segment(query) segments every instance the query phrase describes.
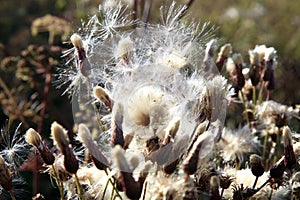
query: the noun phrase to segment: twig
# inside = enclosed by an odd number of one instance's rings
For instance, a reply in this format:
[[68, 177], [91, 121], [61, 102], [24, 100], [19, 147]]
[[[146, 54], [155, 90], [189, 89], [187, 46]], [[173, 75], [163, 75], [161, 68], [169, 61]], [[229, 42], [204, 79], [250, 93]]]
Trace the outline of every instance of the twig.
[[146, 25], [149, 20], [150, 12], [152, 4], [152, 0], [147, 0], [145, 3], [143, 13], [143, 18], [142, 16], [143, 22], [145, 22]]

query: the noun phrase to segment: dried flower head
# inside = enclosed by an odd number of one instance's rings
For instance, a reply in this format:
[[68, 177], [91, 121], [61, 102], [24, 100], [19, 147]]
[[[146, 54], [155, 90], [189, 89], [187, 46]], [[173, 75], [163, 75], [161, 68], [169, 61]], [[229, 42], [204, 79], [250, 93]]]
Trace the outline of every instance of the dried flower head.
[[258, 177], [263, 175], [264, 171], [264, 168], [262, 162], [262, 158], [259, 156], [255, 154], [252, 154], [250, 157], [250, 167], [252, 172], [254, 176]]
[[83, 42], [81, 36], [76, 33], [74, 33], [70, 38], [71, 41], [74, 47], [78, 50], [82, 50], [84, 47]]
[[25, 136], [25, 140], [30, 144], [36, 148], [40, 154], [42, 158], [47, 165], [52, 165], [54, 162], [55, 158], [54, 156], [49, 149], [44, 143], [41, 138], [41, 137], [38, 132], [37, 133], [34, 129], [30, 128], [31, 129], [28, 129]]
[[64, 129], [61, 125], [56, 122], [53, 122], [51, 126], [51, 134], [53, 138], [55, 144], [63, 155], [64, 155], [64, 166], [65, 168], [68, 172], [73, 174], [76, 173], [79, 167], [79, 164], [77, 159], [69, 143], [69, 139], [67, 134], [67, 130]]
[[68, 131], [61, 126], [61, 125], [56, 122], [53, 122], [51, 126], [51, 133], [54, 143], [59, 149], [61, 152], [65, 151], [63, 150], [69, 146], [69, 138], [67, 132]]
[[224, 128], [222, 136], [222, 138], [219, 143], [218, 146], [221, 150], [221, 155], [226, 162], [232, 161], [237, 162], [243, 162], [245, 157], [250, 153], [254, 153], [258, 151], [259, 143], [256, 136], [253, 135], [250, 130], [248, 126], [246, 126], [242, 128], [237, 130], [232, 130], [226, 129]]
[[26, 142], [32, 145], [37, 148], [39, 147], [42, 141], [41, 136], [32, 128], [31, 128], [27, 130], [25, 137]]

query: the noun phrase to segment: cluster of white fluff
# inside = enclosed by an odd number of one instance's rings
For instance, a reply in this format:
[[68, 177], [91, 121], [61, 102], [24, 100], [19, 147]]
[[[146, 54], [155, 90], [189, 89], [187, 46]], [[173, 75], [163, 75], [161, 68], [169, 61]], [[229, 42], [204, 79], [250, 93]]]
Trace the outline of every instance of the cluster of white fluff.
[[[222, 129], [222, 125], [225, 119], [227, 99], [231, 95], [226, 79], [219, 75], [217, 69], [214, 65], [206, 66], [203, 60], [205, 56], [205, 44], [209, 36], [206, 23], [202, 27], [197, 23], [184, 24], [181, 19], [185, 6], [177, 6], [174, 2], [168, 7], [162, 7], [161, 17], [162, 24], [145, 24], [141, 22], [132, 20], [125, 6], [120, 3], [114, 8], [101, 6], [99, 15], [94, 15], [78, 34], [82, 42], [82, 47], [86, 55], [85, 59], [80, 58], [80, 50], [72, 40], [75, 49], [72, 70], [77, 73], [68, 73], [68, 77], [71, 82], [67, 90], [73, 94], [73, 110], [76, 123], [82, 123], [81, 119], [76, 118], [78, 112], [88, 113], [89, 109], [95, 109], [92, 103], [94, 98], [91, 91], [97, 85], [102, 87], [109, 97], [112, 106], [109, 110], [102, 104], [95, 110], [101, 124], [106, 123], [108, 118], [110, 124], [116, 122], [117, 126], [122, 128], [124, 136], [129, 135], [134, 136], [133, 143], [130, 148], [140, 150], [144, 148], [145, 141], [156, 136], [161, 140], [165, 139], [167, 126], [175, 119], [179, 119], [180, 123], [178, 130], [174, 139], [174, 143], [186, 141], [181, 150], [188, 146], [193, 133], [199, 122], [200, 116], [204, 114], [205, 119], [210, 122], [211, 135], [213, 139]], [[107, 130], [102, 129], [100, 144], [104, 144], [103, 149], [108, 149], [108, 139], [112, 131], [109, 126]], [[212, 58], [206, 57], [206, 62]]]

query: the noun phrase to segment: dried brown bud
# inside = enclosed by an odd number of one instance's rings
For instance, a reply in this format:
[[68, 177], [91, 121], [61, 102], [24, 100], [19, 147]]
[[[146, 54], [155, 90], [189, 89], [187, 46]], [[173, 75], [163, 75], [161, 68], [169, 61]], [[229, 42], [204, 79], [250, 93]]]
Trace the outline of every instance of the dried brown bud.
[[289, 127], [288, 126], [284, 126], [283, 129], [283, 133], [282, 137], [284, 141], [284, 148], [285, 162], [286, 166], [288, 169], [292, 169], [293, 165], [296, 164], [297, 161], [296, 156], [294, 152], [292, 138], [291, 132]]
[[74, 154], [73, 150], [72, 149], [70, 144], [64, 151], [63, 156], [64, 154], [64, 164], [66, 171], [67, 171], [72, 174], [75, 174], [79, 168], [79, 163], [77, 159]]
[[125, 143], [124, 138], [122, 127], [123, 119], [123, 107], [119, 106], [119, 109], [117, 109], [116, 113], [115, 113], [113, 122], [112, 127], [111, 142], [111, 144], [114, 148], [114, 146], [119, 145], [123, 147]]
[[219, 71], [219, 73], [222, 69], [225, 62], [229, 56], [232, 50], [231, 44], [224, 44], [226, 45], [222, 46], [218, 55], [218, 57], [216, 61], [216, 65]]
[[52, 165], [54, 163], [55, 159], [54, 155], [52, 153], [48, 147], [47, 147], [43, 141], [42, 140], [41, 146], [38, 148], [37, 148], [44, 162], [48, 165]]
[[270, 177], [273, 178], [281, 178], [283, 176], [286, 166], [285, 168], [284, 159], [284, 155], [280, 160], [276, 162], [274, 166], [272, 166], [272, 168], [270, 170]]
[[258, 177], [262, 176], [264, 172], [264, 168], [262, 162], [262, 158], [259, 156], [255, 154], [252, 154], [250, 157], [250, 167], [252, 172], [254, 176]]
[[53, 122], [51, 126], [51, 133], [54, 140], [55, 144], [59, 149], [60, 151], [64, 156], [64, 164], [66, 171], [73, 174], [76, 173], [79, 167], [79, 164], [77, 159], [75, 156], [70, 144], [69, 143], [69, 139], [67, 134], [67, 130], [66, 130], [60, 125], [56, 122]]
[[12, 174], [7, 164], [1, 155], [0, 156], [0, 184], [3, 188], [4, 189], [7, 191], [11, 191], [12, 189]]
[[31, 129], [28, 129], [25, 136], [25, 140], [30, 144], [36, 148], [40, 154], [44, 162], [48, 165], [52, 165], [54, 162], [55, 158], [54, 156], [49, 149], [42, 140], [38, 132], [37, 133], [34, 129], [30, 128]]
[[201, 134], [197, 139], [192, 148], [189, 152], [187, 157], [186, 158], [183, 162], [183, 168], [186, 174], [190, 175], [195, 173], [197, 171], [199, 155], [200, 151], [204, 141], [206, 140], [207, 136], [207, 134]]

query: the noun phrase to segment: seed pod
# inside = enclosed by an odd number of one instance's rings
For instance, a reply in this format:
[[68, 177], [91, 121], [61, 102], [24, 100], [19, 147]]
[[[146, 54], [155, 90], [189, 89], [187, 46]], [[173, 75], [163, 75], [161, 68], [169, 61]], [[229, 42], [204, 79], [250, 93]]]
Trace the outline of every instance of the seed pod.
[[282, 178], [286, 167], [284, 161], [284, 157], [286, 156], [283, 156], [280, 160], [276, 162], [274, 166], [272, 166], [272, 168], [270, 170], [270, 177], [275, 179]]
[[124, 142], [124, 137], [122, 128], [123, 118], [123, 107], [120, 106], [118, 110], [116, 111], [113, 122], [112, 127], [111, 142], [111, 146], [113, 147], [117, 145], [121, 145], [119, 146], [124, 147], [125, 141]]
[[264, 172], [264, 168], [262, 164], [262, 158], [259, 156], [255, 154], [252, 154], [250, 157], [250, 167], [252, 172], [254, 176], [258, 177], [262, 176]]
[[106, 169], [109, 165], [109, 163], [107, 159], [100, 150], [98, 146], [92, 139], [91, 133], [90, 132], [88, 128], [85, 124], [79, 124], [78, 133], [78, 140], [82, 142], [83, 144], [89, 151], [91, 158], [95, 165], [98, 169], [102, 170]]
[[292, 169], [293, 165], [297, 163], [296, 155], [295, 154], [293, 148], [292, 137], [291, 132], [288, 126], [284, 126], [283, 129], [283, 133], [282, 137], [284, 141], [284, 148], [285, 162], [286, 166], [288, 169]]
[[189, 152], [187, 157], [186, 158], [183, 162], [183, 168], [186, 174], [190, 175], [195, 173], [197, 171], [199, 156], [200, 151], [204, 141], [206, 140], [207, 136], [207, 134], [201, 134], [197, 139], [192, 148]]
[[120, 175], [122, 182], [123, 190], [124, 190], [127, 197], [134, 200], [138, 200], [140, 197], [142, 193], [142, 184], [139, 182], [134, 180], [133, 176], [132, 175], [132, 169], [130, 169], [130, 167], [126, 159], [123, 151], [119, 145], [118, 145], [114, 148], [113, 155], [114, 157], [120, 170]]
[[38, 150], [44, 162], [48, 165], [52, 165], [54, 163], [55, 159], [54, 155], [52, 153], [48, 147], [48, 145], [47, 147], [43, 141], [42, 140], [40, 147], [39, 146]]
[[72, 174], [75, 174], [79, 168], [79, 163], [77, 159], [74, 154], [73, 150], [72, 150], [71, 146], [68, 146], [64, 151], [63, 153], [64, 157], [64, 164], [66, 171], [67, 171]]
[[43, 160], [47, 165], [51, 165], [54, 163], [55, 159], [54, 155], [53, 155], [49, 149], [42, 140], [39, 134], [34, 129], [30, 128], [31, 129], [28, 129], [25, 136], [25, 140], [30, 144], [36, 148], [40, 154]]

